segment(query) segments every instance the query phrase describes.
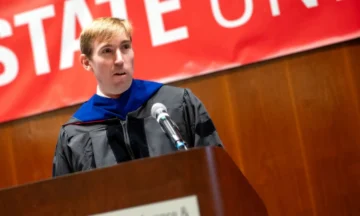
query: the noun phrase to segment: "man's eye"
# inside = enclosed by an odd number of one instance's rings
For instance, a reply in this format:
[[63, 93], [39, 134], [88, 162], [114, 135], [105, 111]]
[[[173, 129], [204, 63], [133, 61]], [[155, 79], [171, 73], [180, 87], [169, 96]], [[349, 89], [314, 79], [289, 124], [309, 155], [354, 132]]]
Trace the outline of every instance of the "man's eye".
[[105, 53], [111, 53], [113, 51], [109, 48], [104, 49], [102, 52]]
[[130, 49], [131, 48], [131, 44], [124, 44], [123, 47], [125, 49]]

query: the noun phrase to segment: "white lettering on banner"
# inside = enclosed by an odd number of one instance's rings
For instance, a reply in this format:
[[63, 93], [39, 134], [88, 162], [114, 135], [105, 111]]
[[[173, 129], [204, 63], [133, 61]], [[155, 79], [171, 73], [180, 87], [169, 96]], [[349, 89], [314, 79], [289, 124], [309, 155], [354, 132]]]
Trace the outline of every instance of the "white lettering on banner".
[[15, 54], [9, 49], [5, 47], [1, 46], [0, 47], [0, 63], [2, 63], [3, 64], [5, 69], [4, 69], [3, 73], [0, 73], [0, 86], [2, 86], [6, 85], [10, 83], [17, 77], [19, 69], [18, 60]]
[[95, 3], [98, 4], [102, 4], [108, 2], [110, 2], [110, 6], [112, 17], [122, 18], [123, 19], [127, 19], [127, 12], [126, 7], [125, 0], [96, 0]]
[[75, 39], [76, 35], [76, 19], [78, 20], [81, 27], [82, 28], [91, 23], [93, 19], [89, 9], [85, 1], [83, 0], [66, 0], [64, 6], [64, 14], [62, 30], [62, 37], [60, 57], [60, 70], [64, 69], [71, 68], [74, 62], [74, 53], [79, 50], [79, 39]]
[[274, 16], [278, 16], [280, 15], [280, 11], [279, 7], [278, 0], [270, 0], [270, 5], [273, 17]]
[[[270, 5], [273, 17], [274, 16], [279, 16], [280, 14], [280, 12], [278, 0], [270, 0]], [[307, 8], [311, 8], [319, 6], [318, 5], [318, 1], [316, 0], [302, 0], [302, 1]]]
[[10, 25], [6, 20], [0, 19], [0, 38], [4, 38], [7, 37], [12, 36], [13, 32], [12, 34], [12, 29]]
[[20, 26], [26, 24], [28, 24], [29, 31], [32, 51], [34, 58], [35, 66], [35, 70], [37, 75], [41, 75], [46, 74], [50, 72], [49, 60], [48, 55], [44, 30], [42, 20], [48, 18], [54, 17], [55, 13], [54, 6], [52, 5], [47, 6], [36, 9], [15, 15], [14, 20], [15, 26]]
[[[32, 51], [34, 58], [35, 75], [44, 75], [50, 73], [49, 58], [43, 22], [45, 18], [55, 17], [54, 5], [48, 5], [43, 7], [14, 15], [14, 20], [15, 26], [19, 26], [27, 24], [29, 32]], [[63, 23], [61, 31], [60, 65], [59, 70], [71, 68], [74, 63], [74, 53], [79, 50], [79, 41], [76, 37], [76, 22], [77, 20], [82, 28], [91, 22], [93, 18], [85, 0], [65, 0], [64, 4]], [[158, 46], [189, 38], [187, 26], [185, 25], [175, 29], [165, 30], [162, 14], [181, 9], [180, 0], [144, 0], [150, 31], [150, 35], [153, 46]], [[9, 48], [0, 45], [0, 63], [4, 66], [4, 70], [0, 72], [0, 86], [10, 84], [17, 76], [19, 72], [19, 64], [17, 55]], [[244, 12], [239, 19], [229, 20], [225, 19], [220, 10], [219, 0], [211, 0], [211, 9], [217, 23], [221, 26], [227, 28], [233, 28], [243, 25], [248, 22], [252, 15], [253, 11], [253, 0], [243, 0], [245, 4]], [[109, 3], [112, 15], [121, 18], [127, 18], [126, 0], [95, 0], [95, 4], [100, 4]], [[0, 18], [0, 38], [11, 37], [13, 34], [13, 29], [9, 22]], [[278, 16], [281, 14], [280, 7], [278, 0], [269, 0], [271, 11], [273, 16]], [[319, 7], [318, 0], [295, 0], [304, 4], [305, 8]], [[338, 0], [333, 1], [342, 2]]]
[[318, 5], [318, 0], [302, 0], [302, 1], [305, 5], [307, 8], [311, 8], [319, 6]]
[[184, 26], [179, 28], [166, 31], [164, 25], [162, 14], [168, 12], [180, 9], [180, 0], [169, 0], [165, 1], [155, 0], [145, 0], [145, 3], [150, 31], [152, 43], [153, 46], [158, 46], [177, 41], [185, 39], [189, 37], [187, 27]]
[[165, 201], [138, 206], [110, 212], [102, 213], [93, 216], [126, 216], [130, 215], [143, 216], [200, 216], [200, 212], [197, 198], [194, 194], [193, 196], [183, 197]]
[[216, 21], [223, 27], [226, 28], [233, 28], [238, 27], [245, 24], [251, 18], [253, 11], [253, 0], [245, 0], [245, 10], [242, 16], [236, 20], [232, 20], [230, 21], [225, 19], [221, 12], [219, 2], [219, 0], [211, 0], [211, 5], [212, 11]]
[[[14, 52], [6, 47], [2, 46], [0, 46], [0, 64], [3, 64], [4, 68], [3, 72], [0, 71], [0, 86], [2, 86], [6, 85], [10, 83], [17, 77], [19, 69], [18, 61], [17, 57]], [[0, 19], [0, 38], [10, 37], [13, 34], [12, 29], [10, 25], [6, 20]]]

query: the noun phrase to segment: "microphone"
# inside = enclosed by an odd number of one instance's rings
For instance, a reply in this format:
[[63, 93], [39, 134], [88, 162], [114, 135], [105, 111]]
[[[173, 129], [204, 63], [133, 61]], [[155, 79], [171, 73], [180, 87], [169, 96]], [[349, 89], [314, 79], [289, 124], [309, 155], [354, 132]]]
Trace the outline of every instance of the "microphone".
[[171, 119], [164, 104], [158, 103], [154, 103], [151, 109], [151, 114], [153, 118], [155, 118], [160, 125], [162, 129], [178, 150], [187, 150], [186, 142], [182, 139], [179, 129], [175, 122], [171, 120]]

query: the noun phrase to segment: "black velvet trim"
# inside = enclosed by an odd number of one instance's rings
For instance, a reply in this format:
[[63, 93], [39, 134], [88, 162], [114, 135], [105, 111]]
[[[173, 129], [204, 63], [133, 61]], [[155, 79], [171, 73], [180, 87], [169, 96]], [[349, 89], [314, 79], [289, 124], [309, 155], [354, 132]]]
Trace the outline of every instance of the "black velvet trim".
[[135, 158], [140, 158], [149, 157], [149, 150], [146, 139], [146, 135], [144, 127], [144, 119], [130, 118], [129, 116], [128, 121], [128, 131], [131, 145]]
[[131, 160], [131, 157], [126, 147], [126, 145], [124, 141], [124, 136], [121, 124], [115, 124], [113, 125], [109, 125], [107, 128], [107, 134], [108, 142], [115, 156], [117, 163], [123, 162]]
[[215, 131], [215, 127], [211, 119], [208, 119], [208, 120], [202, 123], [198, 123], [196, 126], [195, 132], [201, 137], [206, 137], [210, 135]]

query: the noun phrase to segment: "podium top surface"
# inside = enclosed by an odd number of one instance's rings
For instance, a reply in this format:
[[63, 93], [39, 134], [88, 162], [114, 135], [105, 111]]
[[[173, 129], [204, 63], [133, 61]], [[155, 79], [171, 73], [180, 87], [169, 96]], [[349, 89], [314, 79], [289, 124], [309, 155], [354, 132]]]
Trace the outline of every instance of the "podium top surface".
[[196, 196], [200, 209], [201, 215], [225, 215], [229, 212], [237, 211], [246, 215], [267, 215], [264, 205], [254, 190], [225, 151], [219, 147], [201, 147], [156, 157], [140, 159], [112, 166], [59, 177], [13, 188], [4, 189], [0, 191], [0, 212], [13, 215], [33, 215], [46, 214], [85, 215], [93, 214], [131, 207], [188, 196]]

